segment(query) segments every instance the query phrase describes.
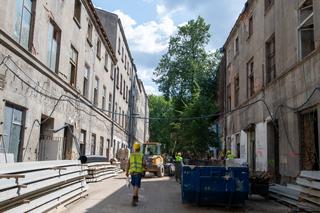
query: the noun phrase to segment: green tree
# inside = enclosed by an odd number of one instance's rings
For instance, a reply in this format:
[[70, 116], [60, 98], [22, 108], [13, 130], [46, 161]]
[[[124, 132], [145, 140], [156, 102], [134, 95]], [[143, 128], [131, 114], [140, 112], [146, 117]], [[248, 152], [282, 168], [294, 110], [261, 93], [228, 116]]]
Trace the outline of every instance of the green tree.
[[[175, 151], [193, 152], [193, 154], [198, 156], [205, 153], [210, 146], [215, 146], [214, 141], [215, 137], [210, 128], [213, 122], [213, 118], [206, 115], [214, 114], [216, 111], [215, 101], [216, 97], [217, 82], [216, 73], [220, 59], [220, 52], [211, 53], [205, 50], [210, 38], [209, 30], [210, 26], [206, 24], [202, 17], [199, 17], [195, 20], [191, 20], [185, 25], [178, 28], [178, 33], [170, 38], [169, 45], [167, 53], [163, 55], [154, 73], [155, 77], [154, 81], [158, 84], [160, 90], [163, 94], [165, 99], [171, 103], [172, 110], [170, 110], [173, 119], [170, 125], [166, 124], [163, 130], [169, 138], [169, 144], [175, 143], [170, 146], [175, 148]], [[151, 134], [159, 134], [159, 131]], [[152, 133], [153, 128], [149, 129]], [[150, 108], [155, 107], [151, 105]], [[189, 119], [195, 117], [195, 119]]]
[[159, 96], [151, 95], [149, 97], [149, 115], [151, 119], [149, 119], [150, 125], [149, 124], [150, 132], [150, 141], [159, 142], [165, 145], [165, 152], [168, 153], [172, 153], [172, 152], [174, 148], [174, 143], [172, 143], [171, 139], [171, 135], [172, 129], [174, 125], [172, 122], [172, 119], [174, 115], [173, 110], [174, 112], [174, 109], [171, 101], [166, 100], [163, 96]]

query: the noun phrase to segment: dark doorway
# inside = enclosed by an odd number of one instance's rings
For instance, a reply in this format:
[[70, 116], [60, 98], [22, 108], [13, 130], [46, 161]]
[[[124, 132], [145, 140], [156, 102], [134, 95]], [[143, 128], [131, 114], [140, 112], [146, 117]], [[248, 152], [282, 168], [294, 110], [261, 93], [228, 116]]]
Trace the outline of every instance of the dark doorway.
[[73, 126], [71, 125], [66, 124], [66, 127], [64, 129], [64, 139], [63, 146], [62, 159], [65, 160], [71, 160], [72, 158], [72, 154], [73, 136]]
[[251, 171], [255, 171], [256, 167], [256, 152], [255, 139], [256, 141], [255, 134], [255, 125], [251, 125], [247, 130], [247, 154], [249, 169]]
[[57, 153], [49, 153], [52, 152], [56, 149], [51, 148], [53, 147], [51, 146], [57, 146], [57, 144], [54, 144], [53, 136], [54, 120], [54, 119], [44, 115], [42, 115], [41, 120], [40, 130], [39, 145], [38, 156], [38, 160], [42, 161], [45, 160], [54, 160], [50, 158], [53, 155], [57, 156]]
[[267, 151], [268, 159], [268, 171], [272, 173], [273, 177], [273, 181], [277, 183], [280, 183], [280, 179], [279, 164], [279, 136], [278, 125], [278, 121], [273, 121], [275, 122], [268, 122], [267, 127], [267, 143], [268, 153]]
[[319, 151], [318, 130], [318, 125], [317, 112], [318, 111], [314, 110], [313, 111], [301, 114], [302, 139], [301, 148], [300, 146], [301, 152], [301, 169], [304, 170], [319, 170]]

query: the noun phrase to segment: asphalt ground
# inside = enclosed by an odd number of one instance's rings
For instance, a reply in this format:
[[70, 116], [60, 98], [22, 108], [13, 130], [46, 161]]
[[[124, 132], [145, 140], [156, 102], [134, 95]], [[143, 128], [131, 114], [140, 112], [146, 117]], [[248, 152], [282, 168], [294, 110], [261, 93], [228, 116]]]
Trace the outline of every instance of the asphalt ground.
[[202, 213], [247, 212], [269, 212], [280, 213], [291, 212], [289, 208], [272, 200], [266, 200], [259, 196], [250, 196], [244, 207], [230, 208], [223, 206], [212, 206], [208, 207], [186, 204], [182, 204], [181, 199], [181, 192], [180, 185], [172, 178], [167, 177], [159, 178], [151, 176], [143, 179], [140, 194], [138, 207], [131, 206], [132, 193], [132, 189], [127, 186], [126, 176], [122, 175], [96, 183], [89, 184], [88, 196], [77, 201], [65, 207], [54, 210], [51, 212], [76, 213], [88, 212], [97, 213], [172, 213]]

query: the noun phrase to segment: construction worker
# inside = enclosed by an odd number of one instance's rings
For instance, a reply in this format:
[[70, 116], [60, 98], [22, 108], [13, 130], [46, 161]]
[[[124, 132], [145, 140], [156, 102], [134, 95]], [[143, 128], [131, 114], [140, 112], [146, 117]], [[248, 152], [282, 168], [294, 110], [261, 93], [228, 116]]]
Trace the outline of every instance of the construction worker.
[[180, 152], [178, 152], [175, 157], [176, 162], [175, 165], [175, 177], [176, 181], [180, 183], [181, 177], [181, 171], [182, 163], [183, 159]]
[[126, 172], [126, 176], [128, 177], [130, 173], [131, 177], [131, 184], [133, 187], [133, 193], [132, 204], [133, 206], [137, 206], [138, 200], [139, 200], [138, 197], [139, 188], [141, 187], [141, 179], [143, 174], [144, 168], [146, 164], [144, 160], [143, 159], [143, 155], [140, 151], [140, 145], [139, 143], [135, 143], [134, 146], [134, 152], [130, 154], [130, 156]]
[[227, 160], [231, 160], [236, 158], [235, 157], [231, 152], [231, 150], [228, 150], [226, 154], [227, 154]]

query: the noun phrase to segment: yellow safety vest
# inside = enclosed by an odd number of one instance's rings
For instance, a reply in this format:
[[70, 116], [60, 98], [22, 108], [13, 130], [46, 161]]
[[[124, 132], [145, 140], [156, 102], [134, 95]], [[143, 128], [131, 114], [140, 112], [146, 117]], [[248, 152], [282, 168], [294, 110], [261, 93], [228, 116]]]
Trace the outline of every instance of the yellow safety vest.
[[176, 157], [176, 162], [180, 162], [184, 159], [180, 156], [176, 156], [175, 159]]
[[143, 154], [141, 153], [131, 153], [130, 158], [130, 166], [129, 173], [143, 173]]

